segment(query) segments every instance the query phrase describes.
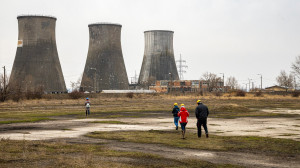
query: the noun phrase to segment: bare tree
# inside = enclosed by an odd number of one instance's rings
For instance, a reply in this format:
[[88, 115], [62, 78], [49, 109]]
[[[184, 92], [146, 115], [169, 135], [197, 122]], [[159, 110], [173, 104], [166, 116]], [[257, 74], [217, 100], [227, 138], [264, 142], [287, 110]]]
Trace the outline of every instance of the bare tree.
[[208, 88], [210, 92], [214, 90], [218, 89], [218, 83], [219, 83], [223, 80], [219, 77], [217, 77], [217, 75], [213, 73], [207, 72], [205, 72], [202, 76], [201, 80], [203, 80], [207, 82]]
[[296, 58], [296, 59], [294, 63], [292, 63], [293, 74], [294, 73], [300, 80], [300, 56], [299, 56], [297, 57]]
[[238, 87], [238, 82], [235, 77], [230, 76], [230, 77], [227, 78], [226, 86], [230, 86], [231, 89], [237, 89]]
[[298, 78], [298, 82], [297, 82], [295, 77], [294, 79], [294, 87], [296, 90], [299, 86], [300, 82], [299, 83], [300, 77], [300, 54], [297, 58], [296, 56], [296, 59], [294, 63], [292, 63], [292, 70], [294, 71], [292, 71], [297, 78]]
[[5, 78], [3, 74], [0, 74], [0, 101], [4, 102], [7, 98], [8, 96], [8, 77], [6, 74]]
[[76, 80], [78, 81], [75, 82], [71, 81], [70, 84], [71, 82], [70, 86], [71, 84], [72, 91], [79, 91], [81, 83], [82, 75]]
[[288, 89], [293, 87], [294, 76], [291, 74], [288, 75], [284, 70], [282, 70], [277, 78], [276, 78], [278, 85], [286, 88], [286, 91], [288, 91]]

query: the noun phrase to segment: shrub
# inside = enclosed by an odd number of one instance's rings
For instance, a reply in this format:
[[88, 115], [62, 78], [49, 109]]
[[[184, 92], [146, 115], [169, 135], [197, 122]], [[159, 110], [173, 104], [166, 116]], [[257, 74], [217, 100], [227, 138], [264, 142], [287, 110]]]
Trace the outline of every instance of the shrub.
[[292, 94], [292, 97], [299, 97], [300, 96], [300, 92], [299, 91], [296, 91], [292, 92], [291, 96]]
[[219, 97], [223, 95], [222, 92], [215, 92], [215, 96], [218, 96]]
[[19, 87], [18, 89], [14, 90], [15, 91], [11, 94], [10, 98], [15, 102], [18, 102], [22, 99], [23, 95], [22, 97], [22, 93]]
[[254, 96], [257, 97], [262, 97], [263, 95], [262, 91], [258, 91], [257, 93], [256, 91]]
[[202, 90], [199, 92], [200, 96], [203, 96], [203, 91]]
[[44, 91], [43, 87], [40, 87], [36, 88], [33, 94], [34, 99], [41, 99], [44, 93]]
[[71, 99], [76, 99], [83, 98], [84, 97], [84, 93], [82, 92], [80, 92], [76, 90], [72, 91], [72, 92], [68, 94]]
[[135, 93], [129, 92], [131, 93], [127, 93], [126, 96], [128, 98], [133, 98], [134, 94]]
[[25, 94], [25, 96], [27, 100], [32, 99], [33, 99], [34, 95], [33, 97], [33, 92], [29, 91], [28, 90]]
[[246, 92], [242, 90], [237, 90], [236, 92], [236, 96], [241, 97], [245, 97], [246, 96]]

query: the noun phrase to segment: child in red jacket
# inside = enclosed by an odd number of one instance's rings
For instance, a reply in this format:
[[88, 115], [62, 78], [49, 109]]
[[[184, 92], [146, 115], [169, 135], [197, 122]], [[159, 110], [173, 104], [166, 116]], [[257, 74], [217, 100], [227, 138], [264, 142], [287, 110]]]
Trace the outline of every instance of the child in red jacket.
[[182, 131], [182, 136], [184, 140], [185, 138], [185, 130], [186, 130], [185, 128], [188, 122], [189, 113], [184, 106], [184, 104], [181, 104], [181, 108], [179, 114], [178, 112], [178, 117], [180, 117], [179, 122], [180, 122]]

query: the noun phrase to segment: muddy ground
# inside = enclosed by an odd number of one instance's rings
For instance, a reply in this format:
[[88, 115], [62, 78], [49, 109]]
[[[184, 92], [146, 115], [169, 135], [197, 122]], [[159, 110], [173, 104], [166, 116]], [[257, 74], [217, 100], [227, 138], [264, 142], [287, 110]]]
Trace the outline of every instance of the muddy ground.
[[[91, 143], [106, 142], [108, 147], [115, 150], [128, 151], [135, 151], [160, 155], [166, 158], [173, 158], [182, 159], [186, 158], [199, 159], [213, 163], [232, 164], [250, 167], [299, 167], [300, 161], [296, 158], [284, 159], [273, 157], [246, 153], [230, 152], [217, 152], [189, 149], [178, 149], [173, 147], [169, 147], [157, 144], [143, 144], [100, 139], [93, 139], [84, 136], [85, 134], [96, 131], [111, 131], [113, 134], [115, 131], [152, 130], [174, 130], [173, 118], [165, 115], [158, 117], [128, 118], [101, 119], [93, 118], [93, 113], [89, 117], [81, 119], [75, 119], [71, 116], [57, 117], [52, 121], [48, 121], [32, 123], [4, 124], [0, 126], [0, 138], [15, 140], [45, 140], [50, 141], [63, 140], [67, 142], [78, 143]], [[230, 119], [216, 118], [209, 118], [208, 123], [209, 133], [212, 134], [226, 136], [255, 136], [292, 139], [300, 142], [300, 117], [288, 118], [271, 118], [245, 117], [243, 118]], [[263, 110], [264, 112], [275, 113], [283, 113], [300, 114], [300, 110], [276, 109], [274, 110]], [[187, 127], [187, 131], [196, 132], [196, 119], [190, 117]], [[99, 121], [119, 121], [125, 124], [95, 123]], [[179, 135], [173, 138], [180, 138], [180, 133]]]

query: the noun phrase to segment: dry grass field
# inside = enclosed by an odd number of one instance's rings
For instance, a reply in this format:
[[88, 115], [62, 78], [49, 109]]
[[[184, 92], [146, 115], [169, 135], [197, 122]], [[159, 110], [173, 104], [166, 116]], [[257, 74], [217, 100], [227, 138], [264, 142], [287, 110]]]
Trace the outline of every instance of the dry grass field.
[[[225, 132], [227, 126], [218, 123], [229, 123], [239, 121], [243, 126], [243, 121], [270, 121], [275, 120], [279, 122], [271, 127], [265, 127], [271, 131], [285, 123], [279, 121], [294, 122], [286, 127], [297, 132], [300, 128], [300, 97], [265, 95], [258, 97], [251, 95], [244, 97], [239, 97], [229, 94], [225, 94], [221, 96], [208, 95], [202, 96], [196, 94], [178, 95], [150, 94], [136, 94], [131, 98], [123, 94], [99, 94], [89, 96], [91, 100], [91, 116], [85, 117], [84, 105], [85, 99], [68, 99], [61, 95], [55, 95], [37, 100], [23, 100], [19, 102], [7, 101], [0, 104], [0, 150], [0, 167], [254, 167], [297, 167], [300, 159], [300, 143], [296, 133], [288, 133], [275, 136], [280, 138], [275, 138], [270, 135], [259, 134], [250, 129], [243, 134], [238, 136], [230, 134], [233, 130]], [[194, 111], [198, 98], [210, 108], [210, 120], [211, 136], [207, 139], [196, 139], [196, 130], [194, 126]], [[180, 139], [180, 133], [173, 129], [171, 110], [174, 102], [183, 103], [190, 112], [191, 123], [188, 127], [187, 140]], [[30, 140], [30, 135], [35, 141]]]

